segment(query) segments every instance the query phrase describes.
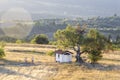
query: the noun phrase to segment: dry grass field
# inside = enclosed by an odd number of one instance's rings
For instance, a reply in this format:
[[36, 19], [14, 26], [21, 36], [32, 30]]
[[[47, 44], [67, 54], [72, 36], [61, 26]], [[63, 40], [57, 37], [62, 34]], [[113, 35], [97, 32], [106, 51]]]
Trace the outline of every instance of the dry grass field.
[[[43, 45], [41, 46], [37, 45], [23, 44], [7, 44], [6, 48], [5, 46], [6, 57], [5, 58], [0, 60], [0, 80], [120, 80], [120, 51], [116, 51], [103, 54], [103, 59], [98, 62], [100, 63], [93, 66], [91, 64], [87, 63], [83, 64], [85, 65], [80, 65], [76, 63], [74, 63], [74, 57], [72, 63], [56, 63], [55, 60], [54, 56], [49, 56], [44, 54], [49, 50], [55, 50], [54, 46], [47, 46]], [[28, 63], [25, 63], [24, 61], [25, 57], [27, 57]], [[34, 64], [31, 63], [31, 58], [34, 57]]]

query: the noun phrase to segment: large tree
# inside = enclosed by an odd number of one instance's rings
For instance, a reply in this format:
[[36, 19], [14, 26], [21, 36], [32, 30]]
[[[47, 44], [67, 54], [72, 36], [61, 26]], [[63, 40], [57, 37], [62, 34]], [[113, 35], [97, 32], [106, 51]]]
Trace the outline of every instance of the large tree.
[[[102, 54], [101, 56], [102, 51], [106, 50], [104, 49], [109, 49], [111, 48], [111, 44], [110, 43], [106, 37], [98, 32], [97, 30], [93, 29], [89, 30], [87, 34], [86, 35], [85, 30], [82, 26], [82, 28], [79, 26], [78, 26], [75, 28], [69, 25], [65, 28], [67, 29], [60, 30], [56, 30], [58, 31], [54, 34], [55, 39], [56, 37], [57, 43], [58, 45], [65, 49], [68, 48], [72, 48], [76, 53], [76, 62], [82, 63], [84, 62], [82, 58], [81, 59], [81, 54], [85, 52], [88, 53], [88, 57], [91, 61], [92, 63], [96, 63], [98, 60], [102, 58]], [[82, 50], [81, 48], [82, 46]]]
[[80, 47], [83, 43], [84, 39], [84, 29], [79, 26], [79, 25], [75, 28], [70, 25], [69, 24], [66, 28], [66, 29], [61, 30], [57, 30], [57, 31], [54, 35], [55, 39], [56, 39], [59, 46], [63, 46], [61, 47], [65, 49], [68, 48], [72, 48], [76, 53], [76, 62], [83, 63], [83, 61], [81, 57], [82, 52], [81, 51]]

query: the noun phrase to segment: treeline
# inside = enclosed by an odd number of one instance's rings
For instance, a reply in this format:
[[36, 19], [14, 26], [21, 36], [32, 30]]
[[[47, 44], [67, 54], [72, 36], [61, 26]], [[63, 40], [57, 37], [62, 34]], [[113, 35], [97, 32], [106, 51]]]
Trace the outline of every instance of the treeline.
[[27, 37], [27, 38], [31, 38], [30, 37], [35, 35], [38, 34], [44, 34], [48, 35], [48, 38], [51, 39], [53, 38], [53, 33], [59, 29], [63, 29], [68, 25], [66, 24], [56, 24], [52, 23], [48, 24], [43, 24], [38, 21], [37, 22], [36, 21], [33, 27], [33, 28], [30, 33]]
[[[86, 19], [86, 20], [82, 18], [76, 18], [72, 19], [68, 18], [60, 19], [41, 19], [33, 22], [35, 22], [35, 27], [38, 26], [44, 27], [42, 26], [47, 26], [51, 27], [52, 25], [55, 26], [56, 25], [57, 26], [65, 24], [69, 24], [72, 25], [72, 26], [77, 24], [78, 23], [82, 25], [85, 24], [89, 25], [87, 26], [91, 28], [91, 27], [94, 28], [92, 27], [97, 28], [120, 28], [120, 16], [117, 16], [117, 14], [112, 15], [114, 16], [106, 17], [99, 17], [101, 16]], [[59, 27], [60, 28], [63, 26]], [[42, 29], [44, 29], [43, 27]], [[54, 27], [53, 28], [54, 30]]]
[[5, 36], [1, 36], [0, 39], [0, 41], [2, 41], [10, 43], [15, 43], [17, 39], [12, 37]]
[[[83, 24], [87, 24], [87, 28], [95, 28], [105, 35], [107, 38], [110, 34], [111, 35], [111, 39], [115, 41], [118, 35], [119, 37], [120, 35], [120, 16], [117, 16], [117, 14], [112, 15], [114, 16], [106, 17], [102, 17], [98, 16], [100, 17], [89, 18], [85, 20], [85, 19], [80, 18], [76, 18], [72, 19], [68, 18], [58, 19], [60, 18], [48, 19], [43, 19], [37, 20], [33, 22], [31, 23], [33, 23], [33, 27], [31, 31], [28, 36], [23, 39], [26, 43], [26, 41], [28, 42], [35, 36], [39, 34], [43, 34], [47, 35], [49, 40], [53, 40], [53, 33], [54, 33], [59, 29], [65, 29], [68, 24], [73, 25], [71, 26], [76, 26], [76, 24], [80, 24], [82, 26]], [[3, 40], [7, 41], [8, 42], [14, 42], [18, 39], [7, 37], [1, 29], [0, 30], [0, 36], [2, 36], [2, 35], [6, 37], [0, 37], [0, 41]], [[26, 27], [25, 25], [21, 27]], [[18, 26], [20, 26], [19, 24]]]
[[117, 16], [115, 13], [114, 16], [106, 17], [97, 17], [86, 20], [87, 24], [91, 27], [100, 28], [119, 28], [120, 30], [120, 16]]
[[14, 43], [19, 43], [17, 44], [26, 43], [39, 44], [48, 44], [49, 42], [47, 35], [43, 34], [40, 34], [32, 36], [30, 39], [25, 38], [23, 39], [19, 39], [11, 37], [5, 36], [0, 37], [0, 42]]
[[45, 34], [47, 34], [50, 39], [53, 37], [54, 36], [52, 36], [54, 32], [58, 29], [65, 29], [68, 24], [73, 25], [71, 26], [75, 26], [77, 24], [84, 25], [82, 24], [87, 24], [87, 27], [90, 28], [95, 28], [100, 31], [105, 35], [108, 36], [109, 34], [113, 36], [114, 40], [116, 38], [116, 34], [115, 34], [117, 30], [117, 35], [119, 35], [120, 33], [120, 21], [119, 23], [120, 19], [120, 16], [117, 16], [115, 13], [115, 15], [108, 17], [100, 17], [100, 16], [98, 17], [90, 18], [86, 20], [85, 20], [81, 18], [69, 19], [70, 18], [58, 19], [42, 19], [35, 21], [34, 22], [34, 26], [32, 30], [29, 35], [30, 36], [34, 35], [35, 34], [42, 34], [40, 33]]

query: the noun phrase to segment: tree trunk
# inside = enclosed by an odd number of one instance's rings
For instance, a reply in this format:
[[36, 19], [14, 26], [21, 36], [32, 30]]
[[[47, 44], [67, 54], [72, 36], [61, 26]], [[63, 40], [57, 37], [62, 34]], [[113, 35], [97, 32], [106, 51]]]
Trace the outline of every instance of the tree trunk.
[[82, 58], [81, 59], [81, 54], [78, 50], [76, 53], [76, 62], [79, 63], [83, 63], [84, 62]]
[[81, 57], [80, 46], [78, 45], [76, 50], [74, 47], [74, 49], [76, 52], [76, 62], [79, 63], [84, 63], [83, 59]]

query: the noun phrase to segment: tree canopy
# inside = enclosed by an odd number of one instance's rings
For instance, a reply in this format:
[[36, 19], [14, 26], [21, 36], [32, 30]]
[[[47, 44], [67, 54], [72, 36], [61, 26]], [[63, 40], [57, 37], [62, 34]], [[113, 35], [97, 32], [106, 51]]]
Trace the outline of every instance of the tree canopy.
[[57, 39], [57, 41], [58, 45], [62, 46], [64, 48], [74, 48], [75, 50], [75, 47], [82, 44], [83, 43], [83, 39], [84, 39], [83, 33], [79, 33], [78, 29], [73, 27], [70, 25], [69, 24], [66, 28], [66, 29], [61, 30], [57, 30], [57, 31], [54, 35], [55, 39]]
[[57, 30], [57, 31], [54, 35], [54, 36], [57, 41], [57, 43], [60, 47], [61, 48], [65, 49], [72, 48], [76, 53], [76, 62], [82, 63], [84, 62], [82, 58], [81, 59], [81, 54], [85, 52], [88, 53], [88, 57], [91, 61], [93, 63], [97, 62], [98, 60], [102, 58], [102, 54], [101, 56], [102, 51], [106, 49], [108, 47], [109, 43], [108, 39], [105, 39], [107, 38], [95, 29], [92, 29], [90, 30], [86, 33], [85, 29], [82, 27], [79, 26], [79, 24], [76, 28], [71, 26], [72, 25], [68, 25], [66, 28], [66, 29], [61, 30]]
[[104, 51], [108, 45], [109, 42], [108, 41], [106, 37], [98, 32], [97, 30], [93, 29], [92, 29], [90, 30], [89, 31], [86, 35], [85, 42], [83, 48], [83, 50], [87, 52], [88, 54], [88, 58], [90, 59], [91, 63], [95, 63], [96, 62], [103, 57], [102, 56], [101, 54], [103, 49]]
[[57, 30], [57, 31], [54, 35], [54, 36], [56, 39], [59, 46], [62, 46], [62, 48], [67, 49], [67, 48], [71, 48], [75, 50], [74, 51], [78, 54], [76, 54], [76, 62], [83, 62], [82, 58], [80, 57], [81, 53], [80, 51], [80, 47], [83, 43], [84, 38], [83, 33], [84, 35], [84, 30], [79, 27], [81, 26], [79, 26], [76, 28], [75, 28], [70, 25], [69, 24], [66, 28], [66, 29], [61, 30]]
[[40, 35], [36, 35], [31, 41], [31, 43], [42, 44], [48, 44], [49, 43], [48, 38], [45, 34], [38, 34]]
[[5, 54], [4, 50], [5, 44], [4, 42], [0, 42], [0, 58], [2, 58], [6, 55]]

